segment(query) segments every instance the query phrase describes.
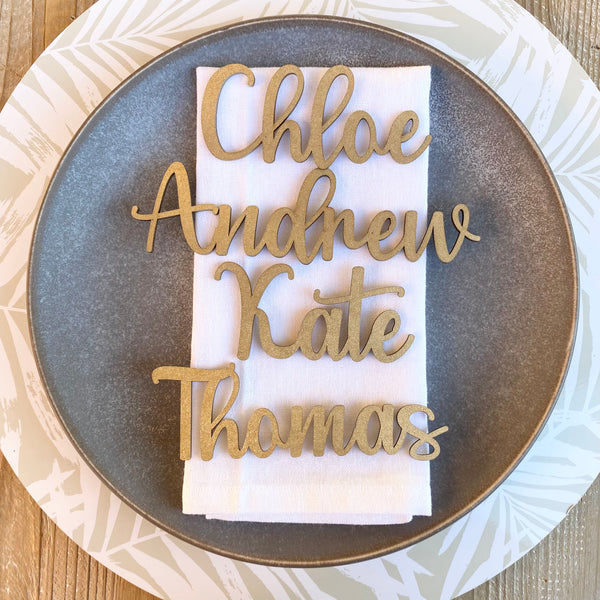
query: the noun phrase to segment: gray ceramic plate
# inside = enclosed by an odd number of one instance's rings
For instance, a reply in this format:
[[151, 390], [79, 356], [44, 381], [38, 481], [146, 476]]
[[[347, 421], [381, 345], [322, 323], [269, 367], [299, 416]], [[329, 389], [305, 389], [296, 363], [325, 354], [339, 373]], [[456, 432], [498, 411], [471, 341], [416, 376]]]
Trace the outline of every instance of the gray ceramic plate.
[[[508, 475], [533, 441], [551, 409], [568, 363], [576, 318], [577, 274], [568, 218], [553, 176], [526, 129], [495, 95], [474, 76], [436, 50], [395, 32], [351, 20], [293, 17], [242, 24], [192, 40], [158, 58], [119, 87], [89, 119], [66, 152], [51, 183], [36, 230], [30, 265], [30, 308], [33, 339], [43, 377], [57, 413], [83, 456], [117, 494], [162, 528], [204, 548], [245, 560], [292, 566], [334, 564], [371, 557], [406, 546], [438, 530], [471, 509]], [[192, 175], [195, 162], [195, 66], [234, 63], [263, 66], [276, 64], [374, 66], [432, 64], [432, 143], [430, 156], [429, 209], [449, 213], [455, 204], [465, 202], [471, 210], [472, 230], [482, 235], [482, 243], [464, 246], [454, 262], [442, 266], [432, 251], [427, 262], [427, 337], [429, 402], [440, 422], [450, 425], [441, 456], [432, 463], [433, 516], [398, 526], [353, 526], [227, 523], [181, 513], [182, 462], [178, 458], [179, 384], [153, 386], [150, 375], [156, 365], [189, 363], [192, 306], [192, 256], [174, 219], [160, 225], [160, 242], [151, 255], [145, 252], [146, 227], [129, 217], [132, 204], [150, 212], [165, 166], [180, 159]]]

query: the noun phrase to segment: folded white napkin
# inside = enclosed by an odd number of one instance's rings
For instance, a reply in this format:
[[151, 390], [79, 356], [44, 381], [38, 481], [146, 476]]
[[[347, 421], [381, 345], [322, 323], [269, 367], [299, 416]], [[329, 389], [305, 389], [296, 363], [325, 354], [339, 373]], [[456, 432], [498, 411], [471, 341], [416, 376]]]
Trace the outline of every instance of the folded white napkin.
[[[425, 307], [426, 257], [411, 264], [402, 254], [382, 263], [373, 259], [366, 248], [350, 251], [339, 240], [329, 263], [319, 256], [309, 265], [300, 264], [293, 252], [278, 260], [265, 250], [255, 257], [247, 257], [237, 236], [226, 256], [195, 254], [192, 367], [215, 368], [234, 363], [241, 382], [238, 399], [228, 415], [240, 424], [242, 441], [247, 419], [257, 407], [266, 407], [278, 417], [283, 440], [289, 423], [289, 407], [322, 405], [328, 410], [339, 403], [346, 406], [348, 434], [361, 407], [369, 405], [427, 404]], [[369, 457], [355, 447], [344, 457], [327, 448], [323, 457], [315, 457], [309, 440], [299, 458], [278, 447], [269, 458], [258, 458], [248, 451], [241, 459], [230, 458], [223, 444], [218, 443], [211, 461], [200, 458], [198, 439], [201, 390], [198, 385], [194, 393], [192, 458], [186, 462], [183, 495], [183, 512], [228, 520], [317, 523], [385, 524], [409, 522], [413, 515], [431, 515], [429, 463], [409, 458], [408, 444], [393, 456], [382, 450]], [[293, 267], [294, 280], [282, 274], [272, 281], [259, 305], [269, 316], [273, 338], [281, 343], [293, 341], [304, 313], [316, 306], [312, 291], [320, 288], [322, 297], [348, 294], [352, 267], [363, 266], [366, 289], [393, 285], [405, 288], [404, 298], [387, 294], [363, 300], [363, 336], [375, 316], [385, 309], [397, 310], [402, 319], [401, 329], [391, 346], [411, 332], [416, 338], [406, 355], [386, 365], [370, 354], [359, 363], [347, 356], [335, 363], [328, 355], [311, 362], [299, 352], [285, 360], [268, 357], [255, 336], [248, 360], [237, 359], [240, 312], [239, 287], [235, 276], [227, 271], [218, 282], [214, 277], [217, 267], [228, 260], [240, 264], [253, 282], [267, 266], [283, 262]], [[202, 67], [197, 70], [198, 104], [197, 203], [229, 204], [234, 218], [248, 205], [259, 206], [262, 220], [278, 207], [294, 207], [303, 178], [315, 168], [312, 157], [302, 164], [292, 161], [285, 136], [272, 163], [265, 163], [260, 148], [240, 160], [219, 161], [207, 149], [200, 126], [200, 108], [206, 83], [216, 69]], [[330, 205], [338, 212], [348, 207], [354, 211], [358, 231], [363, 233], [372, 216], [381, 210], [393, 210], [401, 224], [405, 210], [418, 211], [420, 227], [424, 229], [427, 212], [427, 151], [414, 162], [401, 166], [388, 155], [373, 155], [365, 164], [354, 164], [342, 153], [332, 165], [338, 185]], [[421, 119], [417, 135], [402, 147], [408, 152], [417, 148], [429, 132], [430, 67], [354, 68], [355, 89], [348, 107], [327, 134], [335, 141], [349, 113], [361, 109], [373, 116], [380, 141], [385, 140], [393, 119], [403, 110], [414, 110]], [[253, 88], [239, 75], [229, 81], [220, 98], [218, 117], [219, 136], [224, 149], [242, 148], [259, 134], [262, 124], [262, 111], [266, 86], [275, 69], [256, 68]], [[290, 117], [301, 124], [306, 139], [313, 95], [324, 68], [302, 68], [306, 83], [302, 99]], [[199, 242], [210, 239], [216, 216], [198, 213], [196, 225]], [[345, 91], [343, 77], [331, 91], [332, 97]], [[426, 418], [418, 413], [412, 421], [426, 430]], [[325, 190], [315, 190], [315, 208], [323, 200]]]

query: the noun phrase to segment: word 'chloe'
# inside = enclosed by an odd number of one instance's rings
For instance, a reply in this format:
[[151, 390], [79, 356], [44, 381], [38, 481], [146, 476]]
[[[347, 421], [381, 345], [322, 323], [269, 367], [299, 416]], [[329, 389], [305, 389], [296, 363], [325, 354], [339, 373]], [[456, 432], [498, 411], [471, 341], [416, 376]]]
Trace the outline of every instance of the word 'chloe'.
[[[323, 135], [340, 116], [350, 101], [354, 88], [354, 75], [348, 66], [339, 65], [327, 69], [318, 84], [312, 106], [309, 136], [304, 148], [301, 129], [298, 123], [288, 118], [299, 102], [304, 90], [304, 77], [299, 67], [292, 65], [281, 66], [273, 75], [268, 85], [265, 96], [261, 133], [246, 147], [236, 150], [224, 150], [219, 139], [217, 119], [217, 110], [220, 97], [226, 82], [235, 75], [246, 76], [249, 87], [255, 84], [255, 76], [251, 69], [241, 64], [231, 64], [218, 69], [208, 81], [203, 97], [201, 109], [201, 124], [203, 136], [209, 150], [217, 159], [229, 161], [243, 158], [261, 146], [265, 163], [272, 163], [283, 135], [289, 133], [289, 153], [295, 162], [305, 162], [311, 155], [318, 169], [327, 169], [343, 150], [348, 158], [355, 163], [364, 163], [375, 153], [381, 155], [389, 153], [396, 163], [405, 164], [412, 162], [424, 152], [431, 142], [431, 136], [427, 135], [416, 150], [405, 155], [401, 145], [414, 137], [420, 124], [415, 111], [403, 111], [393, 121], [384, 145], [379, 144], [374, 120], [367, 112], [360, 110], [351, 113], [345, 122], [341, 138], [329, 155], [325, 156], [323, 146]], [[325, 109], [330, 89], [338, 77], [345, 77], [347, 86], [344, 97], [326, 118]], [[296, 87], [292, 99], [280, 115], [276, 115], [276, 105], [282, 83], [290, 75], [296, 78]], [[369, 139], [366, 149], [360, 154], [356, 147], [356, 134], [361, 122], [367, 126]]]
[[[347, 436], [344, 425], [345, 407], [341, 405], [334, 406], [327, 414], [323, 406], [313, 406], [305, 418], [303, 406], [295, 406], [291, 408], [289, 433], [286, 440], [281, 438], [278, 420], [271, 411], [265, 408], [256, 409], [248, 420], [244, 442], [240, 445], [240, 429], [236, 420], [226, 417], [237, 398], [241, 382], [232, 363], [227, 368], [215, 369], [199, 369], [188, 367], [162, 366], [153, 370], [152, 377], [155, 384], [162, 380], [180, 380], [181, 417], [180, 426], [180, 459], [188, 461], [191, 457], [191, 382], [201, 382], [206, 384], [201, 404], [199, 435], [200, 455], [203, 460], [212, 460], [215, 446], [220, 435], [224, 434], [229, 455], [233, 458], [240, 458], [249, 450], [259, 458], [267, 458], [278, 448], [289, 451], [292, 457], [300, 457], [311, 426], [314, 456], [322, 456], [329, 437], [334, 452], [341, 456], [345, 455], [356, 445], [364, 454], [373, 455], [381, 449], [391, 455], [396, 454], [404, 444], [408, 435], [415, 439], [409, 447], [409, 455], [414, 459], [428, 461], [437, 457], [441, 451], [436, 437], [448, 431], [448, 427], [444, 426], [430, 432], [422, 431], [409, 420], [412, 415], [419, 412], [425, 413], [429, 420], [434, 420], [434, 414], [428, 407], [412, 404], [396, 408], [390, 404], [366, 406], [358, 413], [351, 434]], [[215, 395], [220, 384], [230, 378], [234, 383], [229, 397], [220, 411], [214, 416]], [[369, 424], [374, 418], [378, 429], [377, 438], [371, 443], [367, 432]], [[419, 449], [428, 443], [429, 453], [419, 453]], [[267, 448], [263, 447], [265, 436], [271, 440]]]

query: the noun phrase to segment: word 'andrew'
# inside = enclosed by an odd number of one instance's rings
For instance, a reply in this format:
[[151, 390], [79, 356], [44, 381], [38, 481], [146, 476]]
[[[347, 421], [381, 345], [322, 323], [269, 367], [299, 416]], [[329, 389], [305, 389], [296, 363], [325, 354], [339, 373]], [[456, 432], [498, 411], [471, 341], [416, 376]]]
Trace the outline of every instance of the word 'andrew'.
[[[410, 456], [414, 459], [425, 461], [432, 460], [440, 454], [440, 448], [436, 437], [449, 430], [445, 425], [430, 432], [422, 431], [409, 420], [412, 415], [421, 411], [430, 420], [434, 420], [434, 413], [427, 407], [413, 404], [398, 407], [388, 404], [363, 407], [357, 416], [349, 437], [345, 429], [345, 407], [337, 404], [327, 414], [323, 406], [313, 406], [305, 417], [303, 406], [291, 407], [289, 433], [284, 441], [281, 436], [278, 420], [268, 408], [257, 408], [248, 420], [243, 442], [240, 446], [240, 427], [234, 419], [226, 417], [237, 398], [241, 382], [232, 363], [228, 367], [219, 369], [199, 369], [188, 367], [164, 366], [155, 369], [151, 375], [155, 384], [162, 380], [180, 380], [181, 419], [180, 424], [180, 459], [188, 461], [191, 457], [191, 411], [192, 381], [206, 384], [201, 403], [199, 422], [199, 437], [200, 455], [203, 460], [212, 459], [217, 441], [221, 434], [225, 435], [228, 453], [233, 458], [240, 458], [249, 450], [259, 458], [267, 458], [278, 448], [289, 451], [292, 457], [299, 457], [312, 426], [312, 444], [314, 456], [322, 456], [329, 439], [334, 452], [341, 456], [345, 455], [356, 445], [359, 450], [368, 455], [373, 455], [382, 449], [390, 455], [396, 454], [402, 447], [409, 436], [414, 439], [408, 450]], [[215, 395], [220, 384], [232, 377], [232, 391], [221, 409], [214, 415]], [[372, 420], [378, 429], [375, 441], [369, 441], [368, 429]], [[418, 450], [425, 445], [429, 445], [429, 452], [423, 453]], [[265, 438], [270, 440], [266, 448]]]
[[[451, 218], [458, 235], [451, 249], [448, 249], [443, 213], [437, 210], [432, 214], [425, 232], [420, 238], [417, 232], [417, 211], [406, 211], [398, 239], [391, 245], [389, 239], [396, 230], [398, 219], [392, 211], [384, 210], [374, 215], [363, 235], [357, 234], [354, 211], [347, 209], [338, 212], [330, 205], [336, 188], [336, 178], [332, 171], [315, 169], [306, 176], [299, 191], [295, 207], [280, 207], [268, 215], [264, 232], [258, 240], [259, 208], [252, 205], [247, 207], [234, 219], [231, 206], [205, 203], [193, 204], [188, 175], [183, 163], [175, 162], [168, 167], [163, 178], [151, 213], [141, 213], [137, 205], [132, 207], [131, 215], [136, 219], [149, 222], [146, 251], [153, 252], [158, 221], [178, 216], [188, 248], [201, 255], [207, 255], [213, 252], [221, 256], [227, 255], [234, 238], [241, 232], [243, 250], [247, 256], [255, 256], [265, 248], [275, 258], [284, 258], [292, 249], [301, 264], [310, 264], [320, 252], [323, 260], [332, 261], [336, 231], [340, 231], [343, 244], [352, 251], [366, 246], [372, 257], [380, 261], [387, 261], [402, 252], [409, 261], [414, 262], [420, 259], [432, 237], [437, 255], [442, 262], [449, 263], [455, 258], [465, 239], [477, 242], [481, 238], [468, 230], [470, 215], [466, 205], [460, 203], [453, 208]], [[201, 246], [197, 239], [193, 215], [197, 212], [209, 212], [217, 217], [208, 245]], [[325, 179], [329, 185], [326, 197], [315, 211], [310, 213], [308, 206], [312, 192], [320, 179]], [[175, 178], [179, 206], [171, 210], [161, 210], [168, 183]], [[318, 227], [318, 235], [311, 248], [306, 239], [307, 230]], [[382, 247], [384, 240], [389, 241]]]

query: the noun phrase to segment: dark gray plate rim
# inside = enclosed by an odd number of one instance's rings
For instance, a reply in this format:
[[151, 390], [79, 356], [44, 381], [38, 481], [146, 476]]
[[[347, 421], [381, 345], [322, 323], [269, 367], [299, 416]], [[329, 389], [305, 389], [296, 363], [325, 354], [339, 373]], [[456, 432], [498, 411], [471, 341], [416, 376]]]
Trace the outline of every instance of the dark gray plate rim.
[[[446, 519], [423, 531], [377, 549], [364, 552], [348, 548], [346, 555], [315, 558], [309, 555], [291, 559], [265, 557], [246, 553], [242, 550], [233, 552], [193, 537], [163, 522], [139, 506], [110, 481], [83, 449], [77, 437], [70, 429], [54, 400], [47, 382], [37, 340], [34, 319], [28, 320], [35, 358], [42, 381], [54, 413], [63, 426], [70, 440], [91, 469], [108, 488], [127, 505], [161, 529], [191, 544], [212, 552], [234, 559], [273, 566], [294, 567], [319, 567], [340, 565], [375, 558], [411, 546], [440, 531], [468, 513], [499, 487], [518, 465], [537, 438], [552, 411], [563, 384], [572, 355], [579, 308], [578, 300], [579, 278], [573, 232], [560, 190], [553, 173], [540, 149], [528, 130], [504, 101], [484, 82], [455, 60], [432, 46], [401, 32], [375, 24], [341, 17], [321, 16], [289, 15], [276, 17], [268, 17], [245, 21], [206, 32], [177, 45], [156, 57], [122, 81], [93, 111], [71, 140], [54, 172], [44, 196], [42, 208], [51, 192], [52, 184], [72, 151], [76, 141], [96, 117], [99, 111], [133, 81], [160, 61], [180, 51], [200, 39], [205, 40], [244, 28], [279, 22], [292, 22], [299, 25], [325, 21], [332, 24], [351, 25], [392, 36], [403, 42], [419, 48], [436, 57], [484, 90], [518, 127], [542, 166], [560, 204], [569, 238], [574, 286], [570, 341], [564, 351], [564, 360], [559, 382], [552, 397], [548, 399], [547, 408], [517, 457], [500, 473], [492, 484]], [[32, 294], [31, 273], [31, 256], [35, 250], [41, 213], [40, 209], [31, 246], [27, 280], [28, 315], [31, 315]]]

